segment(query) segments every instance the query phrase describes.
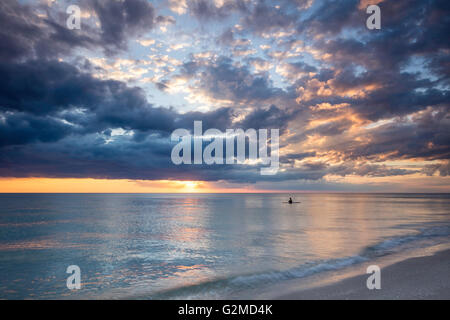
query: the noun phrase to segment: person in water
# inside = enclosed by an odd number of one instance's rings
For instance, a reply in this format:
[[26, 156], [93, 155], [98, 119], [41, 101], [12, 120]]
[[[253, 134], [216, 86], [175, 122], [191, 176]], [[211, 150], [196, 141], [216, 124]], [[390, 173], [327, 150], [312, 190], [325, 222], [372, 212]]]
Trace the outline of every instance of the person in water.
[[289, 204], [293, 203], [293, 201], [291, 197], [290, 196], [288, 203], [291, 203]]

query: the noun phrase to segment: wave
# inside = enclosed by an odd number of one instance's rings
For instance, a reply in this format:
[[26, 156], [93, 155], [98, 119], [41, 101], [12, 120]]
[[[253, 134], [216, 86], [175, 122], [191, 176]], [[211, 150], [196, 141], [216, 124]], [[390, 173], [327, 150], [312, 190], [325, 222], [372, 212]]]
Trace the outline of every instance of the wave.
[[436, 238], [446, 237], [450, 236], [450, 225], [443, 225], [420, 229], [417, 234], [412, 235], [408, 235], [393, 237], [382, 241], [374, 245], [364, 248], [359, 254], [368, 258], [373, 258], [383, 256], [404, 248], [406, 245], [414, 246], [415, 243], [425, 240], [429, 240], [431, 241]]
[[328, 271], [335, 271], [379, 257], [398, 252], [406, 248], [427, 246], [437, 244], [436, 239], [443, 239], [448, 243], [450, 234], [450, 225], [444, 225], [421, 229], [417, 234], [400, 236], [386, 239], [374, 245], [366, 247], [357, 255], [342, 258], [308, 262], [290, 269], [279, 271], [275, 270], [266, 272], [233, 276], [228, 278], [219, 279], [192, 285], [176, 288], [146, 296], [134, 297], [138, 299], [183, 299], [220, 298], [241, 290], [253, 289], [263, 285], [272, 284], [286, 280], [299, 279], [323, 272]]

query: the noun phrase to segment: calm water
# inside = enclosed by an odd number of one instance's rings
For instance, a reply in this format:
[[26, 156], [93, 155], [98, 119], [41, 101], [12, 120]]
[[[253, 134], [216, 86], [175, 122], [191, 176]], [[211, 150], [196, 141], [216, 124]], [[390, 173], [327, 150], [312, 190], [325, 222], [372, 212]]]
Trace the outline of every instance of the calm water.
[[[288, 196], [279, 194], [171, 195], [96, 194], [92, 195], [42, 194], [23, 195], [3, 194], [0, 198], [0, 298], [12, 299], [19, 298], [221, 298], [246, 289], [343, 267], [408, 247], [424, 246], [450, 241], [450, 195], [403, 194], [297, 194], [294, 200], [302, 203], [291, 205], [284, 203]], [[77, 264], [81, 269], [82, 290], [71, 291], [66, 288], [66, 267]]]

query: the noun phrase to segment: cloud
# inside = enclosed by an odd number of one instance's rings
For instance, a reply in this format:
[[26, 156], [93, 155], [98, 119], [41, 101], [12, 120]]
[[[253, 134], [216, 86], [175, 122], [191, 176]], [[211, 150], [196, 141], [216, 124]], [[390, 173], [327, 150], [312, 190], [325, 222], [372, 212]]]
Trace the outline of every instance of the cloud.
[[[448, 176], [450, 112], [449, 107], [449, 46], [448, 42], [450, 5], [444, 0], [378, 1], [382, 11], [382, 30], [370, 31], [365, 26], [366, 14], [362, 7], [365, 1], [258, 1], [233, 0], [213, 1], [171, 1], [154, 6], [147, 0], [79, 0], [83, 12], [82, 29], [73, 31], [65, 27], [65, 1], [35, 4], [6, 0], [0, 3], [0, 176], [88, 177], [130, 179], [173, 179], [257, 183], [268, 180], [268, 185], [296, 185], [310, 180], [325, 184], [329, 177], [367, 177]], [[174, 166], [170, 159], [171, 148], [170, 133], [177, 128], [191, 129], [195, 120], [202, 120], [204, 128], [280, 128], [281, 168], [277, 176], [263, 177], [259, 174], [260, 164], [236, 166]], [[157, 11], [174, 12], [174, 17], [160, 15]]]
[[319, 34], [323, 35], [328, 34], [334, 35], [341, 32], [346, 26], [355, 26], [359, 17], [363, 27], [366, 19], [365, 12], [361, 13], [357, 8], [358, 4], [358, 0], [351, 0], [333, 1], [327, 0], [321, 2], [320, 6], [314, 10], [314, 12], [306, 19], [298, 23], [297, 30], [300, 32], [304, 32], [311, 36]]
[[439, 175], [443, 177], [446, 177], [450, 175], [450, 161], [446, 161], [446, 162], [436, 164], [426, 165], [423, 169], [423, 171], [426, 175], [431, 176], [435, 174], [437, 172], [439, 172]]
[[221, 19], [225, 18], [235, 11], [245, 12], [247, 9], [246, 1], [242, 0], [225, 0], [219, 1], [197, 0], [191, 0], [187, 2], [188, 12], [189, 10], [190, 14], [202, 21], [209, 21], [212, 19]]
[[332, 174], [341, 176], [352, 175], [362, 176], [379, 177], [393, 176], [406, 175], [414, 174], [419, 172], [418, 170], [398, 169], [394, 169], [389, 167], [385, 165], [369, 164], [358, 164], [346, 163], [348, 164], [340, 165], [336, 166], [330, 169], [329, 173]]
[[16, 60], [26, 57], [36, 57], [51, 58], [60, 57], [68, 54], [77, 48], [85, 48], [89, 49], [100, 48], [110, 55], [126, 49], [129, 40], [147, 33], [157, 25], [172, 21], [168, 17], [157, 16], [152, 4], [145, 0], [128, 0], [118, 1], [96, 0], [80, 0], [78, 4], [84, 13], [89, 13], [88, 18], [83, 18], [81, 30], [69, 30], [66, 26], [67, 15], [64, 10], [70, 3], [65, 2], [57, 5], [41, 5], [34, 7], [30, 4], [22, 4], [16, 0], [6, 0], [1, 2], [0, 21], [0, 59]]
[[144, 34], [154, 27], [156, 16], [155, 11], [151, 3], [145, 0], [132, 0], [116, 1], [92, 0], [86, 2], [95, 12], [99, 20], [101, 28], [101, 32], [100, 37], [105, 44], [120, 48], [125, 48], [128, 38]]
[[83, 33], [78, 34], [70, 31], [61, 24], [58, 23], [47, 16], [40, 17], [31, 5], [21, 4], [14, 0], [6, 0], [1, 2], [0, 19], [0, 57], [3, 61], [8, 60], [18, 60], [27, 57], [34, 56], [49, 57], [70, 52], [71, 48], [76, 47], [90, 47], [96, 40]]
[[265, 1], [257, 1], [255, 6], [252, 8], [250, 13], [246, 15], [243, 21], [244, 28], [248, 28], [253, 32], [257, 34], [261, 34], [270, 32], [275, 31], [284, 30], [292, 27], [297, 19], [297, 16], [293, 13], [288, 13], [284, 11], [277, 8], [269, 2]]
[[436, 110], [430, 108], [426, 110], [419, 112], [409, 117], [398, 119], [392, 121], [374, 128], [357, 131], [358, 139], [347, 139], [334, 146], [326, 146], [329, 151], [334, 150], [340, 153], [344, 159], [350, 160], [361, 159], [368, 159], [380, 161], [399, 159], [422, 159], [431, 160], [448, 159], [450, 156], [450, 149], [448, 142], [450, 138], [450, 134], [448, 129], [450, 126], [450, 115], [447, 107]]
[[9, 145], [18, 145], [27, 144], [39, 141], [44, 142], [52, 142], [57, 141], [69, 134], [72, 130], [71, 126], [66, 124], [62, 121], [49, 117], [42, 117], [21, 113], [14, 113], [3, 116], [3, 120], [0, 126], [0, 148]]
[[232, 60], [226, 57], [219, 57], [210, 63], [203, 65], [193, 62], [186, 62], [184, 65], [185, 74], [191, 77], [195, 75], [198, 83], [196, 90], [203, 92], [206, 95], [219, 100], [229, 100], [238, 103], [261, 102], [280, 95], [283, 95], [283, 91], [272, 86], [266, 75], [253, 75], [246, 66], [239, 66], [233, 65]]
[[274, 105], [269, 106], [271, 107], [265, 108], [255, 108], [240, 121], [236, 126], [239, 127], [260, 129], [258, 128], [267, 129], [280, 129], [281, 133], [286, 129], [289, 124], [290, 120], [295, 118], [296, 114], [300, 111], [296, 110], [285, 110], [281, 109]]

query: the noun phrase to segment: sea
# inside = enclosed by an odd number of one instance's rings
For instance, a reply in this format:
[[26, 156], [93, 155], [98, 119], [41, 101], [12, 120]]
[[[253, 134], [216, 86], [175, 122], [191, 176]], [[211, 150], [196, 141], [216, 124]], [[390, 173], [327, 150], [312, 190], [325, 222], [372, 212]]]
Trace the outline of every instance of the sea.
[[[332, 270], [338, 270], [384, 256], [410, 249], [450, 243], [450, 194], [375, 194], [333, 193], [265, 194], [0, 194], [0, 299], [219, 299], [232, 297], [251, 290], [293, 279], [300, 279]], [[79, 269], [80, 290], [70, 289], [73, 277], [71, 265]], [[290, 196], [297, 203], [286, 203]]]

